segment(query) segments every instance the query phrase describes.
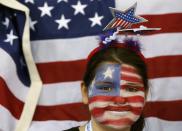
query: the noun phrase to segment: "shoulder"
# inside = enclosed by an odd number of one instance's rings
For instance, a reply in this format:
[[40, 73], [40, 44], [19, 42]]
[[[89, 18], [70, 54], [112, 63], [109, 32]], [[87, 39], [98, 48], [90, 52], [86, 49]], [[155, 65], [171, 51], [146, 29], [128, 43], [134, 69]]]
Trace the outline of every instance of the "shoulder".
[[70, 129], [64, 130], [67, 131], [79, 131], [79, 127], [75, 127]]

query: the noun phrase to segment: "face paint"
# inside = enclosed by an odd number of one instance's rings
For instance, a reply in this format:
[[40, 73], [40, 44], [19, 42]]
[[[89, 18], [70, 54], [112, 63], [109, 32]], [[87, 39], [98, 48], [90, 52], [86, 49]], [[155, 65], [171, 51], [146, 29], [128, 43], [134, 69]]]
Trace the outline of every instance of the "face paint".
[[106, 64], [99, 66], [97, 69], [95, 77], [91, 84], [89, 88], [89, 96], [91, 97], [100, 95], [98, 96], [119, 96], [120, 86], [120, 74], [117, 72], [120, 72], [120, 65], [118, 64]]
[[118, 64], [104, 63], [97, 68], [95, 77], [90, 86], [89, 87], [89, 108], [91, 112], [93, 118], [98, 122], [104, 125], [112, 128], [121, 129], [131, 126], [139, 117], [141, 114], [144, 104], [144, 89], [142, 79], [134, 67], [124, 64], [120, 65]]

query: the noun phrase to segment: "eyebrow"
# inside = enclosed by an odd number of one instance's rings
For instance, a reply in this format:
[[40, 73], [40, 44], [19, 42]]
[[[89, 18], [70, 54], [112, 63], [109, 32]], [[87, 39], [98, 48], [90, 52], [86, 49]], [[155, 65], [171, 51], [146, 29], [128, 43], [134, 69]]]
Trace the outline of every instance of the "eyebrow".
[[98, 81], [94, 83], [99, 84], [108, 84], [113, 85], [113, 82], [103, 81]]
[[143, 85], [145, 84], [137, 82], [133, 82], [129, 81], [121, 80], [120, 83], [123, 83], [119, 85], [129, 85], [138, 87], [142, 87], [141, 88], [145, 86]]

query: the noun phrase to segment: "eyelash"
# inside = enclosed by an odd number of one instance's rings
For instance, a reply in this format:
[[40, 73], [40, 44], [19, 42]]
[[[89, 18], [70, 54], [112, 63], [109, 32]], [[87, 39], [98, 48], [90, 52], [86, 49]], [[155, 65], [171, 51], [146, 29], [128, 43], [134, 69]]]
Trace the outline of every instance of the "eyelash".
[[136, 92], [140, 90], [136, 87], [130, 86], [126, 86], [123, 88], [127, 91], [132, 92]]
[[110, 86], [99, 86], [101, 87], [96, 87], [100, 90], [109, 92], [112, 91], [112, 87]]

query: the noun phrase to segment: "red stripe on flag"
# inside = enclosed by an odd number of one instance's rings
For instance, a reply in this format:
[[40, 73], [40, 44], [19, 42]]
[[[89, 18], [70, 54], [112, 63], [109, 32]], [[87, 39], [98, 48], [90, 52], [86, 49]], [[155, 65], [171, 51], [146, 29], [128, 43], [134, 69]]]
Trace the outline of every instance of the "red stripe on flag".
[[163, 56], [152, 58], [147, 59], [148, 70], [148, 74], [149, 78], [158, 78], [163, 77], [178, 76], [182, 76], [182, 69], [181, 71], [182, 63], [182, 55], [178, 55], [180, 56]]
[[[42, 80], [43, 80], [43, 83], [54, 83], [59, 82], [74, 81], [78, 81], [83, 79], [83, 75], [85, 70], [86, 60], [79, 60], [77, 61], [63, 62], [59, 62], [45, 63], [37, 64], [38, 69]], [[150, 78], [167, 77], [178, 76], [182, 76], [182, 69], [181, 71], [182, 63], [182, 55], [178, 55], [180, 56], [164, 56], [152, 58], [147, 59], [147, 63], [149, 72], [148, 71], [149, 77]]]
[[[173, 33], [182, 32], [182, 22], [181, 24], [182, 18], [182, 13], [172, 13], [168, 14], [154, 15], [142, 15], [142, 17], [146, 18], [149, 22], [142, 23], [142, 25], [146, 26], [150, 28], [155, 28], [157, 27], [162, 29], [160, 31], [156, 31], [150, 32], [146, 34], [142, 34], [145, 35], [155, 34], [162, 33]], [[138, 27], [138, 25], [134, 25], [131, 27]]]
[[[176, 13], [174, 14], [170, 14], [154, 15], [143, 15], [142, 17], [146, 18], [149, 22], [142, 23], [142, 25], [146, 26], [150, 28], [155, 28], [157, 27], [162, 29], [160, 31], [156, 31], [148, 33], [147, 34], [147, 35], [151, 34], [166, 33], [182, 32], [182, 13]], [[133, 25], [133, 27], [138, 27], [138, 25]]]
[[8, 87], [7, 86], [7, 85], [4, 80], [0, 77], [0, 105], [4, 106], [7, 110], [8, 109], [15, 118], [19, 119], [22, 111], [23, 109], [24, 103], [23, 103], [20, 101], [10, 92]]
[[[68, 104], [53, 106], [39, 106], [37, 107], [35, 112], [34, 117], [34, 118], [32, 119], [41, 121], [50, 120], [70, 120], [81, 121], [88, 120], [89, 118], [89, 113], [87, 105], [85, 105], [82, 103], [71, 103], [73, 104]], [[48, 113], [49, 112], [51, 113]]]
[[[37, 106], [36, 111], [34, 115], [34, 120], [42, 121], [47, 120], [74, 120], [79, 121], [88, 120], [89, 118], [89, 114], [87, 106], [82, 103], [71, 103], [73, 104], [68, 104], [53, 106]], [[0, 76], [0, 104], [10, 111], [13, 116], [17, 119], [19, 119], [22, 112], [22, 111], [24, 104], [23, 102], [19, 100], [11, 93], [3, 79]]]
[[83, 79], [83, 75], [85, 70], [86, 62], [86, 60], [79, 60], [77, 61], [61, 62], [57, 62], [45, 63], [37, 64], [37, 67], [40, 74], [41, 80], [42, 78], [43, 83], [54, 83], [58, 82], [73, 81], [78, 81]]
[[174, 101], [161, 101], [147, 102], [147, 103], [144, 109], [144, 113], [145, 117], [155, 117], [166, 120], [173, 121], [182, 121], [182, 100], [178, 100]]

